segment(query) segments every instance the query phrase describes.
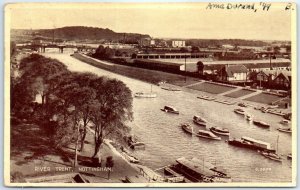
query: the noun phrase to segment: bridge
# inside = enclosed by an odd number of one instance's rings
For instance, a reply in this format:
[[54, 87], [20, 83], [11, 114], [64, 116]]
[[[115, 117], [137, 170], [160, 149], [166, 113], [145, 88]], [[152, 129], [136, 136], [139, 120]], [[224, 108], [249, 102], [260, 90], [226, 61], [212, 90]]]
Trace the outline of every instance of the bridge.
[[31, 43], [27, 44], [20, 44], [16, 46], [20, 49], [30, 49], [34, 51], [37, 51], [41, 53], [45, 53], [47, 48], [52, 48], [50, 49], [56, 48], [58, 49], [60, 53], [63, 53], [65, 48], [73, 48], [80, 52], [91, 52], [97, 49], [96, 47], [88, 46], [90, 45], [85, 45], [81, 44], [75, 45], [60, 43], [44, 43], [36, 44]]

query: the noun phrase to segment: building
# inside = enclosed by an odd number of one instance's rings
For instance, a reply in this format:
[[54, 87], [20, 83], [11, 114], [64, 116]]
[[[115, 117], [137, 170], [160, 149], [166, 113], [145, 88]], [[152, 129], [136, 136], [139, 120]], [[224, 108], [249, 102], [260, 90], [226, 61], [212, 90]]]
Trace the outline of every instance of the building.
[[191, 59], [208, 58], [212, 56], [212, 54], [210, 53], [138, 53], [135, 58], [138, 59]]
[[142, 38], [140, 41], [140, 46], [145, 47], [155, 46], [155, 40], [150, 38]]
[[224, 65], [217, 73], [217, 80], [224, 82], [246, 82], [247, 80], [247, 75], [248, 71], [246, 67], [243, 65]]
[[172, 47], [185, 47], [186, 45], [185, 46], [185, 41], [179, 40], [173, 40], [172, 43]]
[[288, 59], [272, 59], [271, 61], [268, 59], [262, 59], [258, 60], [240, 60], [222, 61], [216, 60], [206, 61], [202, 61], [204, 67], [200, 67], [204, 70], [198, 70], [199, 73], [208, 74], [216, 74], [217, 71], [221, 69], [224, 65], [244, 65], [248, 70], [250, 72], [269, 71], [273, 70], [282, 71], [290, 71], [291, 69], [291, 61]]
[[285, 72], [280, 72], [277, 76], [273, 81], [273, 87], [277, 88], [278, 89], [290, 89], [291, 87], [291, 72], [289, 71], [283, 71]]

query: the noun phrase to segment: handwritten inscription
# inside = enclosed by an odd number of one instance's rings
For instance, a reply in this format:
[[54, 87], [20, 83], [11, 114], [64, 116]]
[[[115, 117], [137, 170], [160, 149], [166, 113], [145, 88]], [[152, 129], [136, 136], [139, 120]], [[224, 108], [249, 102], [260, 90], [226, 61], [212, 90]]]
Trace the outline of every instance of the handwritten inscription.
[[[269, 11], [271, 7], [272, 4], [270, 3], [264, 3], [262, 2], [258, 4], [256, 3], [209, 3], [206, 7], [206, 9], [213, 10], [211, 9], [216, 9], [233, 10], [250, 10], [256, 12], [259, 10], [265, 11]], [[286, 10], [291, 9], [292, 4], [288, 4], [285, 9]]]

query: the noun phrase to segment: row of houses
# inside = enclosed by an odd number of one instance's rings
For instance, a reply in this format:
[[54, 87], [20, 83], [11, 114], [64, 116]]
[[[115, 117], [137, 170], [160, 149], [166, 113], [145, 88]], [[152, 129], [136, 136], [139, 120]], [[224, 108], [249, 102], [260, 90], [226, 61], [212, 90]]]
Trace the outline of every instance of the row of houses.
[[257, 71], [253, 70], [253, 71], [249, 70], [245, 65], [224, 65], [221, 69], [216, 72], [214, 76], [217, 81], [229, 83], [251, 83], [261, 87], [278, 89], [289, 90], [291, 87], [291, 71], [287, 70], [263, 70]]

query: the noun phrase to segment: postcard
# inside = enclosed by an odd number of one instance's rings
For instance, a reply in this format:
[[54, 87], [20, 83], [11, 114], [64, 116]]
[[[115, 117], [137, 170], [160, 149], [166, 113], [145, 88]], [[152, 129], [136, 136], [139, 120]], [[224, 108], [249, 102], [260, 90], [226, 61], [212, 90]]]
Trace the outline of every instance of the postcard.
[[34, 186], [41, 187], [291, 187], [296, 185], [297, 136], [296, 119], [296, 86], [296, 5], [292, 3], [238, 3], [234, 2], [178, 3], [23, 3], [7, 4], [5, 8], [5, 93], [4, 162], [5, 186], [22, 187]]

